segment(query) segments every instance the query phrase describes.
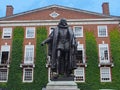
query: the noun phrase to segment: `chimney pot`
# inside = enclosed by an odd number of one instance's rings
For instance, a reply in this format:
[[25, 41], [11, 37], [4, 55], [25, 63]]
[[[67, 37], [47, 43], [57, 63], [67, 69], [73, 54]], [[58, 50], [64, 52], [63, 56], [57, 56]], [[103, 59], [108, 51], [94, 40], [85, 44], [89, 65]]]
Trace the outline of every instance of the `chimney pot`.
[[108, 2], [104, 2], [102, 5], [103, 14], [108, 15], [110, 15], [109, 8], [109, 3]]
[[13, 11], [14, 9], [12, 5], [7, 5], [6, 8], [6, 16], [10, 16], [13, 15]]

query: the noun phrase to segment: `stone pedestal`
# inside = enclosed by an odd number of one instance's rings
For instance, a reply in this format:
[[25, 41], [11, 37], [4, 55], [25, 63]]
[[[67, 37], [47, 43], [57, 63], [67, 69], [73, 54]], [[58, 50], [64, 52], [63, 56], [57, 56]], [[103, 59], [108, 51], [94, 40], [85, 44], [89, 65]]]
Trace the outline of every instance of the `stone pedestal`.
[[78, 89], [77, 84], [73, 81], [51, 81], [53, 82], [49, 82], [46, 87], [46, 90], [81, 90], [79, 89]]

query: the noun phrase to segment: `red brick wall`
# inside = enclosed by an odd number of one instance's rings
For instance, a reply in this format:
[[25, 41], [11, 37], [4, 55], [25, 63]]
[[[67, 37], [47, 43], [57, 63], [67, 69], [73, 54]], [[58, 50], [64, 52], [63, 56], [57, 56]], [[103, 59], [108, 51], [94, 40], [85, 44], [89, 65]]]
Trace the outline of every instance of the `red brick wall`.
[[[117, 27], [119, 26], [117, 25], [107, 25], [108, 29], [108, 37], [98, 37], [98, 33], [97, 26], [99, 25], [81, 25], [79, 26], [83, 26], [83, 35], [84, 33], [83, 37], [77, 38], [77, 41], [80, 41], [80, 44], [84, 44], [84, 48], [86, 48], [85, 39], [85, 33], [86, 31], [90, 31], [94, 33], [96, 39], [97, 45], [100, 44], [102, 44], [102, 40], [103, 41], [108, 44], [109, 44], [109, 50], [111, 55], [110, 44], [110, 40], [109, 35], [110, 31], [116, 28]], [[31, 39], [29, 39], [25, 37], [26, 35], [26, 27], [24, 27], [24, 38], [23, 47], [24, 45], [23, 51], [25, 47], [26, 44], [27, 46], [29, 43], [30, 41], [32, 45], [34, 45], [35, 48], [34, 49], [36, 50], [36, 37]], [[0, 42], [0, 47], [1, 45], [5, 45], [5, 43], [6, 43], [12, 47], [12, 38], [10, 39], [2, 39], [2, 35], [1, 33]], [[48, 31], [49, 34], [49, 27], [51, 26], [46, 26]], [[1, 32], [3, 29], [3, 27], [1, 27]], [[35, 26], [29, 26], [32, 27], [37, 27]], [[35, 51], [34, 57], [36, 54], [36, 53]], [[12, 27], [13, 29], [14, 31], [14, 27]], [[70, 26], [72, 27], [75, 25]], [[24, 57], [24, 54], [23, 55]]]
[[[100, 16], [88, 13], [75, 11], [64, 9], [59, 8], [55, 7], [56, 8], [51, 8], [43, 10], [41, 10], [34, 12], [29, 13], [22, 15], [7, 19], [5, 20], [52, 20], [64, 18], [69, 19], [83, 19], [98, 18], [105, 18], [102, 16]], [[54, 13], [54, 11], [59, 14], [61, 14], [56, 18], [55, 19], [50, 16], [49, 13], [50, 15], [53, 11]]]
[[9, 4], [6, 8], [6, 16], [10, 16], [13, 15], [13, 10], [14, 8], [10, 5]]

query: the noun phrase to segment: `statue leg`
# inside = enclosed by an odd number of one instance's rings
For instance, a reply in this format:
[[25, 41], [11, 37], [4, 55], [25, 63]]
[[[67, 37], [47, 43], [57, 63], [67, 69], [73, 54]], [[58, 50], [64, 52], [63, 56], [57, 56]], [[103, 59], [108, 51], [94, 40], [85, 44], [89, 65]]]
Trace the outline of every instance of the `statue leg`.
[[56, 67], [57, 71], [58, 76], [60, 74], [59, 69], [60, 65], [60, 61], [61, 51], [59, 49], [57, 52], [57, 69]]
[[64, 75], [67, 76], [68, 76], [69, 72], [68, 74], [68, 70], [69, 66], [68, 68], [69, 61], [69, 57], [68, 59], [69, 56], [69, 53], [67, 52], [66, 51], [65, 58], [65, 62]]

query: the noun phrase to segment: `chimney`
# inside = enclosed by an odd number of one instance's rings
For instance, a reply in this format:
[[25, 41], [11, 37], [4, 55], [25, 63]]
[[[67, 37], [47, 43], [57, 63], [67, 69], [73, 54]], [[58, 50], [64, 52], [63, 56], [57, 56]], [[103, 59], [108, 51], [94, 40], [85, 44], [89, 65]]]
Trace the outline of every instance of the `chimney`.
[[7, 5], [6, 8], [6, 16], [10, 16], [13, 15], [13, 11], [14, 9], [12, 5]]
[[102, 5], [103, 14], [108, 15], [110, 15], [109, 8], [109, 3], [108, 2], [104, 2]]

